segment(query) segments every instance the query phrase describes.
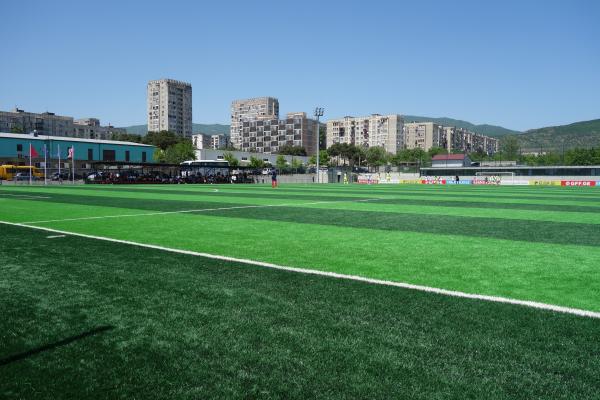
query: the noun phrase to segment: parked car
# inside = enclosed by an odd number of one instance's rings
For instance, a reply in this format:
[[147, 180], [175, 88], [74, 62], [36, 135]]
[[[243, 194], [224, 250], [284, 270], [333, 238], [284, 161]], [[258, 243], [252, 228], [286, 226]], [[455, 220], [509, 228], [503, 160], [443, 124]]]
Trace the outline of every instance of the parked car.
[[[30, 175], [28, 173], [24, 172], [19, 172], [14, 175], [14, 179], [17, 181], [29, 181], [30, 179]], [[35, 175], [33, 176], [31, 176], [31, 180], [35, 181], [36, 180], [38, 179]]]

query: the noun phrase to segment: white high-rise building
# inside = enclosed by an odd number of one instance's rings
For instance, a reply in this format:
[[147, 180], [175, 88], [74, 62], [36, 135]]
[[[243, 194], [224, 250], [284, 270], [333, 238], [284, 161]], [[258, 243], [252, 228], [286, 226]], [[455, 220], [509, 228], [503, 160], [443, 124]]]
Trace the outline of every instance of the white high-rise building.
[[188, 83], [170, 79], [148, 81], [147, 91], [148, 131], [158, 131], [167, 130], [185, 137], [191, 138], [192, 134], [192, 86]]
[[385, 148], [386, 151], [394, 154], [404, 146], [403, 123], [403, 117], [395, 114], [387, 115], [371, 114], [373, 115], [362, 117], [347, 117], [327, 121], [327, 148], [336, 143], [344, 143], [353, 144], [358, 146], [371, 147], [379, 146]]
[[242, 139], [242, 133], [243, 123], [261, 120], [270, 120], [279, 118], [279, 104], [278, 99], [271, 97], [261, 97], [259, 98], [252, 98], [248, 99], [234, 100], [231, 105], [231, 115], [230, 136], [231, 144], [235, 147], [241, 149]]

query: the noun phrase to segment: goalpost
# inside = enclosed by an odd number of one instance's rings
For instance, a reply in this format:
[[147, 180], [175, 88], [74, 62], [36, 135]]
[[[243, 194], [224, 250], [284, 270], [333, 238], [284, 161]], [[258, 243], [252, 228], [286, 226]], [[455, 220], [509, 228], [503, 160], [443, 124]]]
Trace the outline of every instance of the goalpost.
[[510, 184], [514, 184], [514, 180], [515, 174], [514, 172], [500, 171], [477, 171], [476, 174], [477, 179], [486, 180], [493, 184], [500, 184], [503, 182]]

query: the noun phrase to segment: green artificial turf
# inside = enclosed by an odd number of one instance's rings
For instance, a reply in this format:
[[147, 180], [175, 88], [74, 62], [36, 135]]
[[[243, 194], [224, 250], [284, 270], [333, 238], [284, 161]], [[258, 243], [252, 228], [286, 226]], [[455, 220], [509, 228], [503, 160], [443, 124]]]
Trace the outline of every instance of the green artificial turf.
[[[0, 187], [0, 220], [20, 222], [68, 231], [299, 267], [405, 282], [473, 293], [504, 296], [596, 311], [600, 311], [600, 188], [435, 186], [393, 185], [384, 186], [302, 185], [284, 185], [276, 190], [264, 185], [159, 185], [44, 187]], [[192, 210], [196, 212], [160, 214]]]
[[[0, 220], [20, 222], [68, 231], [300, 267], [405, 282], [473, 293], [504, 296], [596, 311], [600, 311], [600, 190], [595, 188], [431, 186], [286, 185], [276, 190], [260, 185], [229, 185], [109, 186], [42, 187], [0, 187]], [[199, 210], [179, 214], [171, 212]]]
[[475, 398], [498, 399], [594, 399], [600, 392], [599, 320], [515, 306], [449, 297], [396, 288], [274, 270], [72, 236], [50, 239], [51, 233], [0, 224], [3, 239], [0, 243], [0, 398], [30, 399], [119, 398], [136, 399], [255, 398], [390, 399]]

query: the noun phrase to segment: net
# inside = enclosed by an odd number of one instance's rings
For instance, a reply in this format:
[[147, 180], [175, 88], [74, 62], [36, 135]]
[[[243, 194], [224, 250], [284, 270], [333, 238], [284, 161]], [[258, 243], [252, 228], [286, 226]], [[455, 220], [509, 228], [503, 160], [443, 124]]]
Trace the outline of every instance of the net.
[[514, 183], [515, 172], [499, 171], [479, 171], [475, 173], [478, 180], [479, 179], [493, 183], [501, 184], [501, 182], [510, 183], [510, 184]]

